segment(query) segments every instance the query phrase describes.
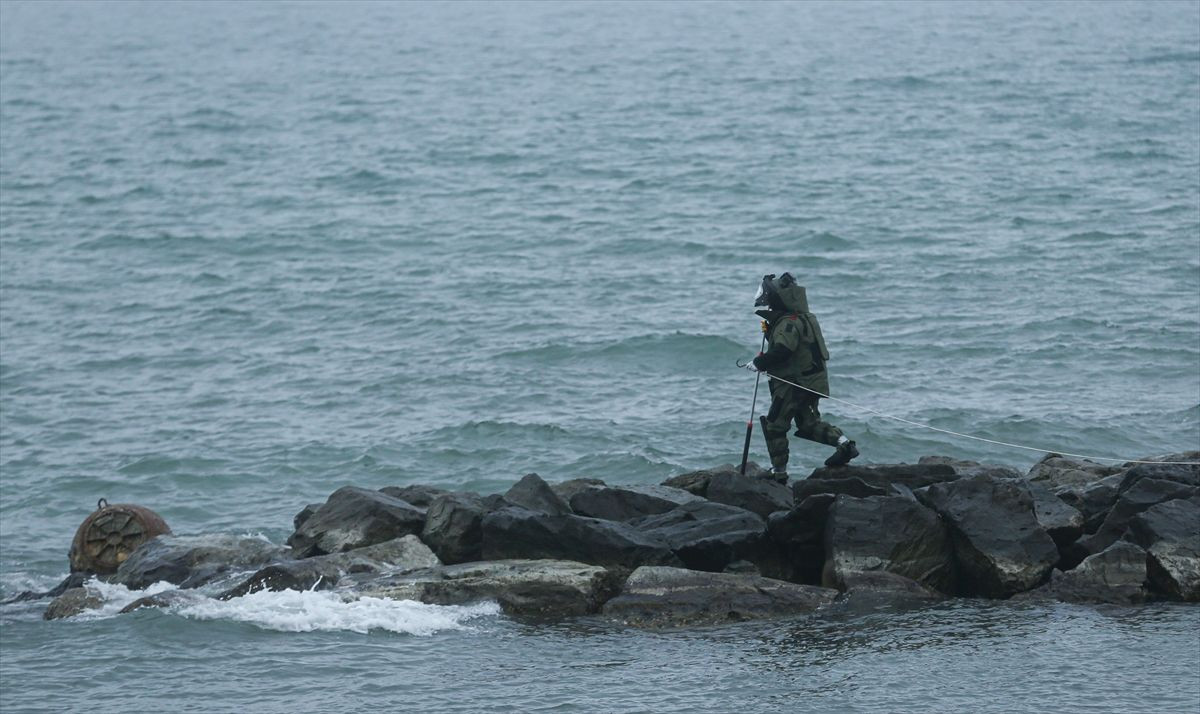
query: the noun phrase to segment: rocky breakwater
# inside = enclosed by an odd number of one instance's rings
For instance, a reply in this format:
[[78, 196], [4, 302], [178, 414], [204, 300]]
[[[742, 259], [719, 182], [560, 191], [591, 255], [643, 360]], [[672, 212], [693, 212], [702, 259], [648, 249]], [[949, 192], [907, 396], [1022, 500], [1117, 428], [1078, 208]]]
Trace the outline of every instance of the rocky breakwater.
[[[345, 598], [382, 597], [448, 605], [492, 600], [513, 616], [541, 618], [593, 615], [635, 625], [662, 626], [795, 616], [840, 603], [908, 603], [948, 597], [1049, 598], [1072, 601], [1134, 603], [1163, 599], [1200, 602], [1200, 466], [1161, 463], [1167, 461], [1200, 461], [1200, 451], [1158, 458], [1156, 463], [1107, 467], [1050, 455], [1024, 475], [1010, 468], [929, 456], [916, 464], [862, 465], [820, 469], [788, 486], [775, 484], [755, 465], [743, 476], [732, 465], [675, 476], [660, 485], [611, 485], [594, 478], [550, 484], [535, 474], [526, 475], [503, 494], [481, 495], [414, 485], [371, 490], [348, 486], [297, 513], [287, 548], [256, 539], [221, 536], [158, 536], [138, 548], [108, 580], [136, 588], [165, 580], [184, 590], [199, 588], [212, 597], [232, 599], [264, 590], [331, 590]], [[47, 618], [68, 616], [97, 604], [86, 584], [65, 591], [47, 610]], [[149, 596], [135, 607], [170, 606], [173, 597]]]

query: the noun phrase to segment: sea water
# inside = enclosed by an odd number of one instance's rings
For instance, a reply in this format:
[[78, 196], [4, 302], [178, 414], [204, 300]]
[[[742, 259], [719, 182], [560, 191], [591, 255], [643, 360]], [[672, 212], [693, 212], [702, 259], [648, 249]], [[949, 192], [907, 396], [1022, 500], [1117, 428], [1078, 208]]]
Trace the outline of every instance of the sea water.
[[[906, 462], [933, 453], [1029, 468], [1046, 449], [1124, 460], [1200, 447], [1200, 3], [57, 3], [0, 1], [0, 598], [62, 579], [71, 535], [99, 498], [153, 507], [179, 533], [254, 533], [282, 543], [296, 511], [348, 483], [371, 488], [416, 483], [494, 493], [530, 471], [552, 480], [589, 476], [632, 485], [739, 459], [755, 378], [734, 365], [760, 348], [752, 297], [763, 274], [789, 271], [805, 285], [829, 343], [832, 396], [891, 416], [1036, 450], [1018, 449], [909, 426], [842, 403], [824, 402], [824, 415], [858, 441], [864, 462]], [[70, 621], [41, 622], [41, 603], [0, 607], [0, 705], [6, 711], [105, 711], [129, 706], [190, 711], [360, 710], [377, 707], [438, 711], [1196, 711], [1200, 704], [1200, 614], [1186, 605], [1114, 608], [957, 601], [897, 612], [833, 612], [792, 621], [647, 634], [588, 619], [550, 626], [511, 622], [490, 605], [449, 608], [379, 601], [346, 603], [321, 593], [260, 594], [229, 603], [184, 598], [168, 609], [114, 614], [142, 593], [107, 589], [105, 609]], [[793, 439], [792, 474], [818, 466], [830, 450]], [[767, 461], [757, 432], [751, 458]]]

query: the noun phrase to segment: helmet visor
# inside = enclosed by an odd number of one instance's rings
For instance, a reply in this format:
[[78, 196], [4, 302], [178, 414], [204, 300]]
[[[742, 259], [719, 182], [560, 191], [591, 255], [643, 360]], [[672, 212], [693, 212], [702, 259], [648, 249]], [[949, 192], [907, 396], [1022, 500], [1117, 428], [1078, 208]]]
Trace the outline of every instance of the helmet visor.
[[754, 305], [758, 307], [768, 306], [770, 302], [770, 296], [774, 289], [772, 282], [775, 274], [765, 275], [756, 293]]

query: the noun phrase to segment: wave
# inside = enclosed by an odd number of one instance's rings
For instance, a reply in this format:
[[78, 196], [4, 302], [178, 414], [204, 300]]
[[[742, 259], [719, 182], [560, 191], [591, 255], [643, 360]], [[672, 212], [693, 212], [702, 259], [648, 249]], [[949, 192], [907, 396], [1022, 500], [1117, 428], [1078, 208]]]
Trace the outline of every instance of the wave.
[[671, 334], [643, 335], [604, 342], [565, 344], [557, 343], [502, 353], [499, 357], [542, 363], [602, 360], [606, 362], [633, 362], [648, 367], [669, 362], [674, 370], [679, 368], [680, 361], [692, 363], [731, 360], [747, 352], [747, 346], [722, 336], [676, 332]]
[[1177, 157], [1169, 153], [1152, 150], [1141, 151], [1125, 150], [1112, 150], [1100, 152], [1094, 158], [1118, 161], [1137, 161], [1160, 160], [1175, 160]]
[[1200, 62], [1200, 52], [1192, 51], [1187, 52], [1172, 52], [1162, 53], [1136, 58], [1130, 58], [1129, 63], [1134, 64], [1149, 65], [1169, 63], [1195, 63]]
[[430, 605], [410, 600], [394, 600], [371, 597], [354, 597], [330, 591], [261, 591], [228, 600], [216, 600], [194, 590], [180, 590], [167, 582], [160, 582], [141, 590], [131, 590], [122, 585], [91, 581], [87, 586], [97, 591], [103, 600], [101, 608], [83, 613], [73, 619], [86, 620], [106, 619], [118, 615], [123, 608], [144, 597], [171, 593], [170, 603], [161, 610], [172, 615], [200, 621], [219, 620], [248, 623], [263, 629], [287, 632], [346, 631], [364, 634], [377, 630], [427, 637], [441, 631], [470, 629], [467, 622], [500, 614], [500, 607], [492, 602], [461, 606]]

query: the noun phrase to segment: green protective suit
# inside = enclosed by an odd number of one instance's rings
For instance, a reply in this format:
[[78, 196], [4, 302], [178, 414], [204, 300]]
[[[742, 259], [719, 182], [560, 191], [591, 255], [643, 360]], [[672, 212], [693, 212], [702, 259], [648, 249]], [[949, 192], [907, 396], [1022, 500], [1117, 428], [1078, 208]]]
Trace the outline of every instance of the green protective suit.
[[[817, 318], [809, 310], [805, 287], [793, 284], [777, 290], [774, 309], [757, 312], [767, 323], [766, 339], [768, 347], [764, 355], [755, 360], [755, 364], [769, 373], [825, 395], [830, 395], [826, 364], [830, 356]], [[786, 471], [789, 455], [787, 433], [791, 424], [795, 423], [797, 437], [836, 447], [843, 431], [822, 420], [818, 407], [819, 396], [776, 380], [769, 380], [772, 402], [768, 413], [760, 419], [772, 465], [776, 471]]]

